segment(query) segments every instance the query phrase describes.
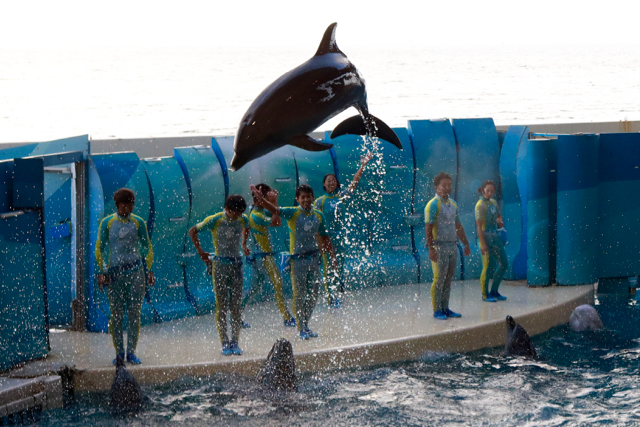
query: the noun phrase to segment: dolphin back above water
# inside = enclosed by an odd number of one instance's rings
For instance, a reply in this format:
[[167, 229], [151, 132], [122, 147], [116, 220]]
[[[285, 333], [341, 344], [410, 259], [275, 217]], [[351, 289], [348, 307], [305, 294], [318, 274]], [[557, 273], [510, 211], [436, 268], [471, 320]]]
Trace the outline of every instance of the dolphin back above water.
[[506, 318], [506, 337], [505, 350], [507, 354], [518, 356], [525, 356], [536, 357], [537, 353], [531, 342], [529, 335], [521, 325], [516, 323], [512, 317], [508, 315]]
[[375, 136], [386, 140], [402, 150], [402, 144], [397, 136], [389, 126], [368, 112], [365, 83], [357, 69], [337, 46], [335, 39], [335, 31], [338, 24], [334, 23], [327, 28], [316, 54], [309, 60], [280, 77], [266, 88], [253, 102], [243, 117], [238, 128], [234, 144], [235, 153], [230, 166], [230, 170], [238, 170], [245, 164], [285, 145], [292, 145], [308, 151], [320, 151], [329, 149], [334, 145], [311, 138], [308, 134], [333, 117], [350, 107], [354, 107], [361, 113], [340, 123], [331, 134], [331, 138], [347, 134]]
[[140, 408], [142, 401], [142, 393], [139, 385], [131, 373], [125, 367], [123, 358], [119, 356], [116, 359], [116, 372], [110, 393], [109, 405], [114, 412], [132, 412], [136, 411]]
[[266, 359], [260, 369], [257, 375], [257, 380], [263, 385], [271, 390], [284, 391], [297, 391], [297, 378], [295, 370], [295, 360], [291, 343], [287, 340], [283, 338], [275, 342]]

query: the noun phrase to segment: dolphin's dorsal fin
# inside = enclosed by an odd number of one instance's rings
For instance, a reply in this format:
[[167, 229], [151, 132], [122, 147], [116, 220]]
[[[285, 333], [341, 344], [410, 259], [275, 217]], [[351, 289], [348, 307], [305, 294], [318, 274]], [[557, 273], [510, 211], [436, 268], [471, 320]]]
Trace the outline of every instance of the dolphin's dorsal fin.
[[321, 42], [315, 56], [323, 55], [329, 53], [342, 53], [337, 46], [335, 39], [335, 34], [337, 23], [332, 23], [325, 32]]

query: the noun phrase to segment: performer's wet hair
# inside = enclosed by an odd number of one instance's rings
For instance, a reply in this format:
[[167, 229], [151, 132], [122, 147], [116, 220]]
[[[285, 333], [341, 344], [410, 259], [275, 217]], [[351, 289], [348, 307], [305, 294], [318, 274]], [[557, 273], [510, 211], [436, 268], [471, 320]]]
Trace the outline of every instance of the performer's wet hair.
[[444, 179], [449, 179], [451, 182], [452, 180], [452, 179], [450, 175], [444, 172], [440, 172], [434, 179], [434, 186], [438, 186], [440, 182]]
[[240, 212], [245, 212], [247, 205], [245, 199], [240, 195], [231, 195], [226, 198], [224, 207], [228, 209]]
[[299, 185], [296, 189], [295, 198], [299, 198], [300, 193], [310, 193], [313, 199], [314, 197], [314, 192], [312, 187], [306, 184], [301, 184], [303, 185]]
[[135, 195], [133, 191], [127, 188], [121, 188], [116, 191], [113, 197], [114, 201], [116, 205], [122, 203], [126, 204], [135, 202]]

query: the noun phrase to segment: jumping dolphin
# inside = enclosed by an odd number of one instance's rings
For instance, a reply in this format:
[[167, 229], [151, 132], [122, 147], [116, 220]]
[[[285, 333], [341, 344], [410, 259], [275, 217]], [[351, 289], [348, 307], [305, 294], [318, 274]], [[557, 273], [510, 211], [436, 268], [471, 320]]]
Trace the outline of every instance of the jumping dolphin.
[[275, 342], [266, 359], [260, 369], [257, 375], [258, 382], [272, 390], [283, 391], [297, 391], [297, 379], [295, 371], [295, 361], [291, 343], [287, 340], [283, 338]]
[[588, 304], [584, 304], [577, 307], [570, 316], [569, 322], [572, 329], [579, 332], [586, 331], [591, 331], [604, 329], [604, 326], [597, 312], [594, 307]]
[[110, 394], [109, 405], [114, 412], [133, 412], [138, 410], [141, 405], [142, 395], [141, 390], [139, 385], [131, 373], [129, 373], [125, 367], [123, 358], [119, 356], [116, 359], [116, 373], [112, 385]]
[[253, 102], [241, 120], [234, 143], [235, 153], [230, 166], [230, 170], [237, 170], [247, 163], [283, 146], [288, 144], [310, 151], [329, 150], [333, 145], [315, 139], [307, 135], [328, 120], [350, 107], [354, 107], [361, 113], [344, 121], [334, 129], [331, 138], [347, 134], [376, 136], [389, 142], [402, 150], [402, 145], [397, 136], [389, 126], [369, 113], [367, 104], [365, 82], [356, 68], [338, 47], [335, 40], [336, 23], [332, 23], [326, 30], [316, 54], [309, 60], [283, 75], [267, 87]]
[[537, 357], [536, 351], [532, 344], [529, 336], [523, 327], [515, 322], [515, 321], [511, 316], [507, 315], [506, 320], [507, 335], [506, 339], [505, 350], [509, 355]]

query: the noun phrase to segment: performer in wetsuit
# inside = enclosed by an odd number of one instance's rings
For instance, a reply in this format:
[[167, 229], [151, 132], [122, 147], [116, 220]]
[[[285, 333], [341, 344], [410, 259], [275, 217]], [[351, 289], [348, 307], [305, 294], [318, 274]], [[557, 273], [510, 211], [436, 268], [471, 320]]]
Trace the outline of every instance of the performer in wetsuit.
[[[100, 223], [95, 249], [96, 275], [100, 291], [107, 286], [111, 315], [109, 327], [116, 353], [115, 366], [118, 356], [125, 360], [125, 352], [123, 336], [123, 321], [126, 308], [128, 319], [126, 361], [140, 365], [141, 361], [135, 354], [140, 328], [140, 314], [145, 293], [145, 263], [147, 271], [147, 281], [150, 287], [154, 285], [155, 279], [151, 268], [153, 261], [153, 251], [151, 246], [145, 221], [132, 213], [135, 202], [135, 195], [130, 189], [122, 188], [115, 192], [114, 197], [117, 212], [106, 217]], [[105, 264], [105, 252], [108, 253]]]
[[323, 267], [323, 282], [326, 293], [328, 305], [336, 308], [340, 306], [340, 300], [336, 295], [336, 291], [344, 292], [344, 264], [345, 258], [344, 249], [344, 229], [341, 216], [344, 214], [344, 204], [349, 196], [352, 195], [360, 180], [366, 166], [373, 157], [373, 153], [368, 153], [361, 157], [361, 165], [347, 189], [343, 189], [335, 174], [326, 174], [323, 180], [323, 188], [327, 194], [316, 199], [314, 203], [314, 207], [325, 215], [326, 222], [326, 228], [336, 252], [338, 266], [334, 275], [329, 274], [329, 264], [326, 252], [322, 255]]
[[274, 215], [278, 215], [286, 220], [290, 233], [291, 275], [293, 290], [293, 309], [301, 340], [319, 336], [309, 328], [309, 321], [317, 300], [321, 278], [319, 265], [320, 261], [320, 250], [330, 254], [333, 269], [337, 267], [336, 255], [329, 236], [325, 228], [325, 219], [323, 214], [312, 207], [314, 198], [313, 189], [309, 186], [304, 184], [297, 187], [296, 194], [297, 207], [277, 207], [265, 200], [261, 193], [255, 186], [250, 186], [256, 199], [264, 201], [264, 207]]
[[[238, 344], [241, 327], [241, 304], [243, 285], [243, 279], [242, 258], [239, 252], [240, 242], [245, 255], [249, 255], [250, 251], [247, 247], [247, 239], [249, 235], [249, 220], [243, 213], [246, 209], [246, 203], [243, 197], [239, 195], [231, 195], [226, 198], [224, 211], [207, 217], [189, 230], [190, 237], [200, 257], [205, 264], [212, 269], [212, 277], [216, 302], [216, 322], [222, 346], [222, 354], [226, 356], [243, 354]], [[211, 260], [211, 255], [203, 250], [198, 237], [198, 233], [205, 230], [211, 231], [214, 248], [214, 255]], [[230, 312], [231, 336], [230, 340], [227, 331], [227, 316]]]
[[467, 256], [471, 253], [469, 244], [463, 227], [458, 218], [457, 205], [455, 201], [449, 197], [452, 186], [452, 179], [448, 174], [441, 172], [433, 179], [436, 191], [436, 196], [428, 202], [425, 208], [425, 224], [428, 249], [434, 275], [431, 293], [434, 315], [436, 319], [444, 320], [450, 317], [461, 317], [460, 313], [455, 313], [449, 309], [449, 299], [451, 288], [451, 283], [457, 266], [457, 238], [461, 240], [465, 247], [464, 255]]
[[[495, 193], [495, 182], [488, 180], [483, 182], [482, 186], [477, 190], [481, 196], [475, 207], [475, 215], [478, 240], [482, 256], [482, 264], [483, 266], [480, 281], [483, 301], [491, 302], [495, 302], [499, 300], [505, 300], [507, 298], [498, 293], [498, 289], [507, 268], [507, 256], [504, 248], [505, 244], [498, 234], [498, 228], [502, 228], [504, 225], [496, 200], [492, 198]], [[492, 291], [488, 292], [488, 280], [493, 275], [491, 290]], [[498, 262], [498, 268], [495, 267]]]
[[[253, 250], [251, 264], [254, 270], [254, 274], [250, 291], [244, 298], [242, 304], [243, 308], [261, 291], [266, 277], [270, 278], [274, 286], [276, 303], [283, 317], [284, 326], [296, 326], [295, 320], [287, 308], [282, 291], [282, 279], [274, 258], [276, 254], [273, 249], [271, 239], [268, 228], [281, 225], [281, 220], [279, 216], [273, 215], [264, 209], [262, 202], [254, 197], [254, 204], [248, 216], [252, 235], [255, 241], [255, 249]], [[262, 194], [264, 199], [277, 206], [278, 193], [267, 185], [262, 183], [255, 186]], [[251, 326], [243, 321], [243, 327]]]

